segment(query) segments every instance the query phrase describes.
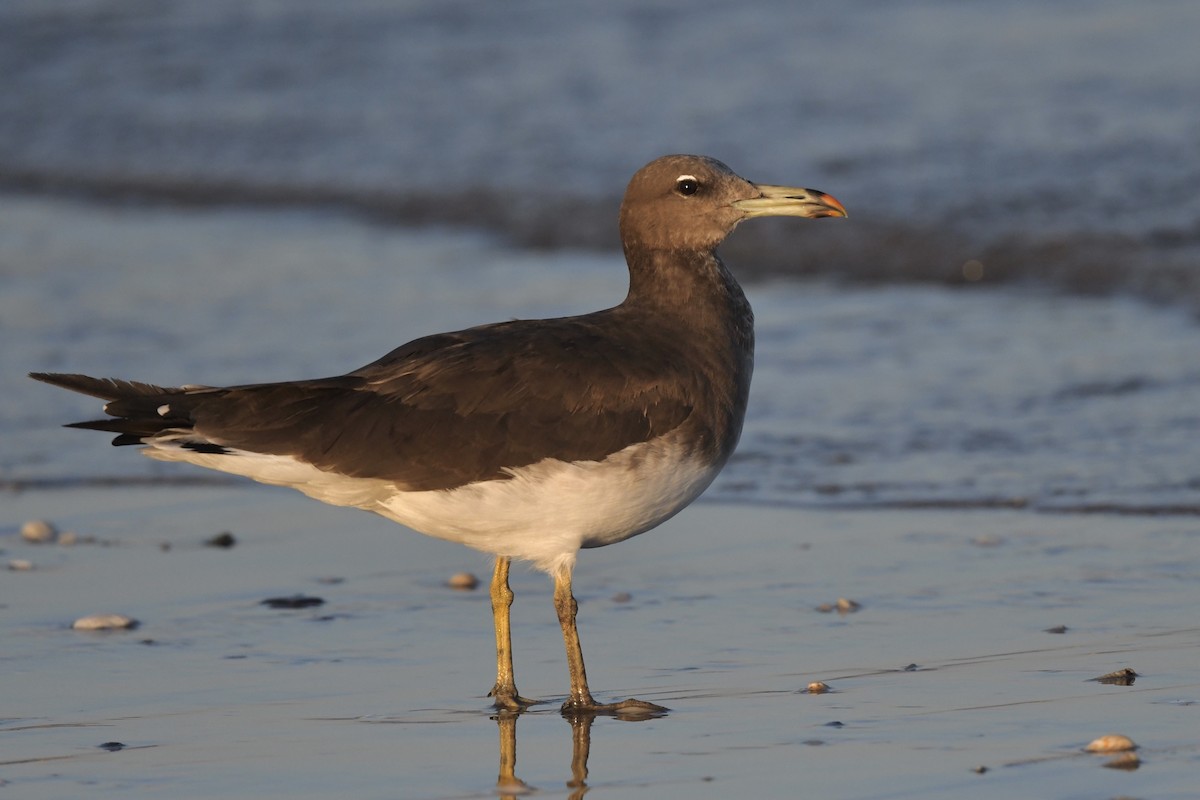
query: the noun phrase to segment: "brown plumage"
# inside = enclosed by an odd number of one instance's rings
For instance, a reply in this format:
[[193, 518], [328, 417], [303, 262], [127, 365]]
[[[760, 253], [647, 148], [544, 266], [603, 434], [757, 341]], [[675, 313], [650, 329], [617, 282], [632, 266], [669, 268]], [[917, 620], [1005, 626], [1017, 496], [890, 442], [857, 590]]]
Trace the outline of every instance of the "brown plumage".
[[509, 558], [527, 558], [555, 575], [555, 600], [567, 648], [572, 690], [563, 709], [596, 712], [649, 706], [635, 701], [601, 707], [588, 692], [574, 619], [571, 574], [578, 548], [611, 544], [650, 529], [686, 506], [710, 483], [736, 446], [745, 412], [753, 363], [753, 316], [743, 292], [713, 250], [741, 220], [758, 216], [846, 216], [837, 200], [812, 190], [749, 183], [712, 158], [669, 155], [648, 164], [629, 183], [620, 213], [621, 236], [630, 275], [629, 294], [617, 307], [576, 317], [511, 321], [417, 339], [346, 375], [324, 379], [228, 387], [166, 387], [79, 375], [34, 373], [38, 380], [105, 399], [108, 418], [71, 425], [116, 433], [115, 445], [144, 445], [155, 458], [185, 461], [295, 488], [330, 503], [366, 508], [422, 531], [497, 554], [492, 590], [499, 665], [494, 695], [497, 706], [519, 710], [530, 704], [514, 689], [508, 636]]

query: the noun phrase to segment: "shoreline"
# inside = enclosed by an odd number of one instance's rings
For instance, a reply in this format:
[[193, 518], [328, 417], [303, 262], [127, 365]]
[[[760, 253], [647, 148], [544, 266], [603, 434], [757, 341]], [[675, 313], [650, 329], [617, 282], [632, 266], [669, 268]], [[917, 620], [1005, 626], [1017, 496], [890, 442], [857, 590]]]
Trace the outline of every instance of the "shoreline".
[[[1024, 498], [983, 497], [979, 498], [911, 498], [894, 500], [829, 502], [799, 500], [791, 501], [778, 497], [756, 498], [738, 498], [736, 492], [724, 493], [719, 486], [694, 501], [702, 505], [840, 512], [969, 511], [1005, 510], [1050, 515], [1109, 515], [1121, 517], [1181, 517], [1200, 516], [1200, 506], [1188, 504], [1141, 504], [1099, 501], [1074, 504], [1055, 502], [1041, 502]], [[0, 479], [0, 494], [18, 495], [40, 493], [58, 493], [95, 489], [149, 488], [162, 489], [194, 489], [233, 488], [279, 492], [279, 487], [264, 486], [247, 479], [219, 474], [196, 474], [192, 475], [103, 475]]]
[[[851, 285], [932, 285], [964, 288], [1038, 286], [1076, 296], [1121, 296], [1200, 311], [1200, 279], [1193, 268], [1200, 255], [1200, 236], [1193, 225], [1177, 229], [1156, 228], [1136, 234], [1065, 228], [1030, 234], [1002, 229], [972, 229], [958, 225], [957, 215], [949, 211], [943, 218], [912, 221], [878, 216], [853, 218], [852, 224], [815, 233], [802, 227], [763, 223], [759, 235], [734, 237], [722, 246], [722, 254], [749, 283], [783, 279], [828, 279]], [[620, 251], [614, 215], [620, 198], [556, 194], [520, 199], [517, 190], [480, 186], [449, 190], [341, 187], [316, 184], [261, 184], [191, 176], [122, 175], [98, 176], [0, 170], [0, 194], [105, 209], [188, 212], [243, 211], [266, 214], [314, 213], [404, 233], [438, 229], [494, 237], [506, 247], [537, 253], [561, 251], [616, 254]], [[794, 255], [800, 251], [807, 257], [799, 263]]]

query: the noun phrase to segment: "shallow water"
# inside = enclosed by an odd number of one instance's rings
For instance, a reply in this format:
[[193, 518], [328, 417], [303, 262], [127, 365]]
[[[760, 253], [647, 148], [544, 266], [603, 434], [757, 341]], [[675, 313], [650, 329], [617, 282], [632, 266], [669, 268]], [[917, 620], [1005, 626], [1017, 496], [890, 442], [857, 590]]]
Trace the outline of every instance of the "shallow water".
[[[746, 286], [757, 315], [758, 346], [751, 405], [741, 446], [708, 497], [741, 502], [847, 506], [1013, 506], [1052, 509], [1196, 514], [1200, 509], [1200, 328], [1187, 312], [1126, 299], [1072, 297], [1026, 289], [903, 287], [848, 288], [823, 283], [777, 281]], [[157, 382], [230, 384], [342, 374], [419, 335], [502, 319], [570, 314], [616, 304], [624, 295], [626, 275], [618, 256], [580, 253], [532, 253], [500, 247], [484, 236], [385, 229], [322, 213], [206, 212], [96, 207], [50, 199], [8, 197], [0, 221], [0, 369], [10, 377], [0, 404], [0, 479], [13, 488], [107, 476], [151, 478], [204, 475], [109, 449], [101, 436], [61, 430], [57, 425], [98, 414], [100, 404], [22, 379], [25, 371], [81, 371]], [[753, 239], [759, 231], [749, 222], [733, 239]]]
[[838, 233], [811, 237], [788, 225], [755, 245], [747, 265], [783, 273], [963, 281], [965, 263], [974, 262], [985, 281], [1040, 280], [1077, 291], [1125, 290], [1200, 306], [1200, 150], [1200, 105], [1194, 101], [1200, 7], [1193, 0], [951, 3], [940, 0], [822, 4], [769, 0], [737, 3], [619, 0], [580, 9], [533, 1], [492, 7], [462, 0], [429, 2], [226, 0], [148, 5], [57, 0], [9, 0], [0, 9], [0, 185], [18, 189], [205, 203], [332, 204], [384, 219], [451, 222], [502, 231], [517, 243], [559, 247], [573, 243], [617, 249], [612, 209], [633, 170], [665, 152], [702, 152], [721, 158], [747, 177], [771, 183], [816, 185], [845, 201], [853, 216]]

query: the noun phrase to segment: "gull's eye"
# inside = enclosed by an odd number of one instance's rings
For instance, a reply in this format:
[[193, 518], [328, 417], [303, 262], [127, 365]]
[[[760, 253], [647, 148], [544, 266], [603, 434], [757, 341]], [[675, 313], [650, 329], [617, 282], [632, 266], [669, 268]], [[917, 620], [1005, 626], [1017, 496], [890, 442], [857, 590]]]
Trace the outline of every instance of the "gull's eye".
[[696, 178], [690, 175], [682, 175], [677, 180], [675, 189], [678, 194], [685, 196], [690, 196], [696, 194], [699, 189], [699, 183]]

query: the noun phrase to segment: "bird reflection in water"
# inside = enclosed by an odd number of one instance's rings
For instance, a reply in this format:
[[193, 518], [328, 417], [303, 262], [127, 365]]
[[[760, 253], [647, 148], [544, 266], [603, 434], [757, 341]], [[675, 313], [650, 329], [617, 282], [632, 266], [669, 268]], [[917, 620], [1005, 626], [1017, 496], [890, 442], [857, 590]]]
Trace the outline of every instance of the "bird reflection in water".
[[[492, 719], [498, 723], [500, 748], [499, 771], [496, 787], [497, 794], [506, 800], [510, 800], [537, 790], [516, 776], [516, 725], [521, 713], [508, 710], [500, 710]], [[580, 800], [587, 792], [588, 762], [591, 743], [591, 728], [597, 714], [593, 713], [564, 714], [563, 716], [571, 726], [572, 736], [571, 776], [566, 785], [572, 792], [567, 796], [572, 800]], [[663, 712], [635, 714], [612, 714], [625, 721], [639, 721], [663, 716]]]

